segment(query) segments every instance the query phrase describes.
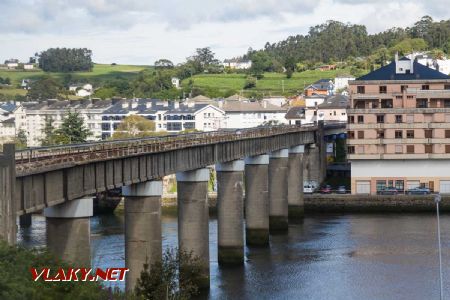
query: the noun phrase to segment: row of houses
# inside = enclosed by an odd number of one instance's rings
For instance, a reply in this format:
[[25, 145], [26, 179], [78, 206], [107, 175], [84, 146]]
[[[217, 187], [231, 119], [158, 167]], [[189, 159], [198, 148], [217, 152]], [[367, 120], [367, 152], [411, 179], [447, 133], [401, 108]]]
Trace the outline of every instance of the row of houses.
[[114, 99], [110, 100], [91, 99], [71, 100], [62, 101], [52, 100], [42, 101], [38, 103], [28, 102], [17, 104], [10, 102], [0, 105], [0, 135], [3, 143], [14, 138], [21, 129], [27, 136], [28, 146], [39, 146], [44, 135], [43, 131], [47, 120], [51, 118], [53, 126], [57, 128], [61, 125], [68, 111], [78, 112], [84, 120], [86, 126], [92, 133], [90, 140], [108, 139], [112, 136], [123, 119], [131, 115], [139, 115], [155, 122], [155, 131], [162, 132], [174, 133], [186, 130], [213, 131], [224, 129], [232, 129], [256, 127], [266, 124], [286, 124], [286, 107], [275, 106], [267, 101], [254, 102], [246, 100], [241, 101], [221, 99], [201, 101], [194, 101], [190, 100], [182, 102], [170, 101], [163, 101], [156, 99]]

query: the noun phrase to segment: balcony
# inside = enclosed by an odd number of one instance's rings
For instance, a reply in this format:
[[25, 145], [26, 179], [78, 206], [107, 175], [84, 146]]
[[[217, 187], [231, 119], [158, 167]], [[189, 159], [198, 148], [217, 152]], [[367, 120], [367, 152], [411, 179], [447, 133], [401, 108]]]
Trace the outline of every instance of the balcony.
[[407, 114], [411, 114], [420, 113], [424, 114], [441, 113], [450, 113], [450, 108], [388, 108], [384, 109], [380, 108], [372, 109], [350, 109], [352, 108], [346, 110], [349, 115], [352, 114], [363, 114], [386, 113]]
[[347, 156], [349, 160], [390, 160], [403, 159], [407, 160], [424, 159], [450, 159], [450, 153], [437, 153], [427, 154], [424, 153], [420, 154], [348, 154]]

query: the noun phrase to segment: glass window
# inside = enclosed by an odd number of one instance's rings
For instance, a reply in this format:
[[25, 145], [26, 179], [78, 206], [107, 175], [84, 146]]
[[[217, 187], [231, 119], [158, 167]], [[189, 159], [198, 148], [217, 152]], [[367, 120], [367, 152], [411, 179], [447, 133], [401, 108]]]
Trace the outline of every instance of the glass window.
[[358, 139], [364, 139], [364, 131], [358, 131]]
[[[348, 123], [353, 124], [354, 122], [354, 116], [348, 116]], [[450, 115], [449, 116], [450, 118]]]
[[355, 138], [355, 134], [354, 131], [348, 131], [348, 139], [354, 139]]
[[388, 187], [392, 188], [393, 187], [394, 181], [392, 180], [388, 180]]
[[422, 90], [429, 90], [429, 85], [422, 85]]
[[379, 93], [382, 94], [386, 94], [387, 92], [387, 86], [379, 86]]
[[[347, 149], [347, 153], [350, 154], [354, 154], [355, 152], [355, 147], [353, 146], [348, 146]], [[449, 151], [450, 149], [450, 147], [449, 147]]]
[[402, 191], [403, 193], [404, 189], [404, 180], [396, 180], [395, 183], [395, 187], [398, 191]]
[[402, 115], [395, 115], [395, 122], [398, 123], [402, 123]]
[[407, 130], [407, 134], [406, 137], [409, 138], [414, 138], [414, 130]]
[[377, 115], [377, 123], [384, 123], [384, 115]]
[[358, 123], [361, 123], [359, 124], [364, 123], [364, 116], [360, 116], [362, 115], [358, 116]]
[[377, 180], [376, 183], [376, 190], [379, 191], [384, 190], [386, 187], [386, 181], [384, 180]]
[[398, 138], [396, 139], [401, 138], [402, 138], [402, 131], [400, 130], [396, 130], [395, 133], [395, 138]]
[[366, 93], [365, 92], [365, 86], [357, 86], [357, 93], [362, 94]]

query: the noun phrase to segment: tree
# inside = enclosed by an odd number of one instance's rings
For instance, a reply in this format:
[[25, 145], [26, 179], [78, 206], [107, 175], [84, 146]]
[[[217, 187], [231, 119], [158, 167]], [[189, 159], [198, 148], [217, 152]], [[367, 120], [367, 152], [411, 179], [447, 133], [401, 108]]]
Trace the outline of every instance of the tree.
[[53, 125], [53, 118], [51, 117], [49, 117], [45, 119], [45, 123], [42, 133], [44, 137], [40, 140], [42, 146], [49, 146], [54, 145], [56, 144], [55, 129]]
[[19, 129], [19, 130], [16, 136], [15, 140], [16, 148], [18, 149], [22, 149], [27, 147], [27, 137], [26, 133], [24, 129]]
[[191, 64], [196, 74], [201, 73], [205, 71], [211, 72], [215, 72], [220, 69], [220, 63], [215, 57], [215, 53], [211, 51], [210, 47], [206, 47], [202, 48], [196, 48], [196, 54], [188, 58], [188, 64]]
[[27, 93], [28, 97], [33, 100], [40, 100], [53, 99], [57, 98], [60, 90], [61, 86], [58, 81], [57, 81], [52, 77], [47, 75], [35, 81], [30, 84], [30, 88]]
[[389, 50], [392, 56], [393, 55], [398, 52], [401, 55], [406, 55], [414, 51], [419, 51], [427, 49], [428, 46], [426, 42], [422, 38], [418, 38], [410, 39], [412, 38], [407, 38], [398, 43], [389, 49]]
[[151, 136], [155, 134], [155, 124], [153, 121], [149, 120], [142, 116], [136, 115], [130, 115], [122, 120], [122, 121], [118, 126], [114, 133], [113, 138], [116, 139]]
[[251, 68], [249, 70], [250, 73], [254, 75], [259, 79], [263, 77], [263, 73], [269, 69], [271, 65], [271, 59], [269, 55], [265, 52], [260, 51], [254, 54], [253, 54], [251, 58], [252, 62]]
[[47, 72], [63, 72], [86, 71], [91, 71], [93, 67], [92, 56], [92, 51], [86, 48], [51, 48], [42, 52], [38, 55], [39, 59], [39, 67], [43, 70]]
[[155, 68], [170, 68], [170, 69], [174, 67], [174, 66], [173, 62], [167, 59], [160, 59], [156, 61], [155, 60], [154, 66], [155, 64]]
[[248, 76], [246, 79], [245, 86], [244, 84], [244, 89], [248, 89], [256, 87], [256, 78], [251, 76]]
[[145, 299], [189, 299], [198, 294], [198, 285], [202, 278], [202, 273], [204, 269], [201, 259], [197, 256], [182, 250], [178, 251], [173, 249], [167, 249], [163, 254], [162, 261], [153, 263], [151, 266], [144, 264], [144, 268], [137, 282], [135, 289], [136, 295]]
[[87, 139], [92, 133], [85, 127], [83, 118], [79, 114], [78, 112], [71, 112], [69, 111], [63, 120], [62, 126], [54, 131], [55, 135], [54, 137], [56, 144], [73, 144], [86, 143]]

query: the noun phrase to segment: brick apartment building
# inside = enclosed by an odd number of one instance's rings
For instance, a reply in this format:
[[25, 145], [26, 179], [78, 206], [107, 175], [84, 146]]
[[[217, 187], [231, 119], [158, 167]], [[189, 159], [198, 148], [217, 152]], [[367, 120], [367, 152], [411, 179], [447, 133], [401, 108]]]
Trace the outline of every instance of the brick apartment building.
[[395, 61], [368, 74], [350, 82], [350, 107], [348, 111], [348, 157], [351, 162], [351, 189], [353, 194], [373, 194], [386, 187], [393, 187], [403, 191], [416, 187], [426, 187], [435, 192], [450, 193], [450, 77], [407, 58], [400, 59], [396, 56]]

